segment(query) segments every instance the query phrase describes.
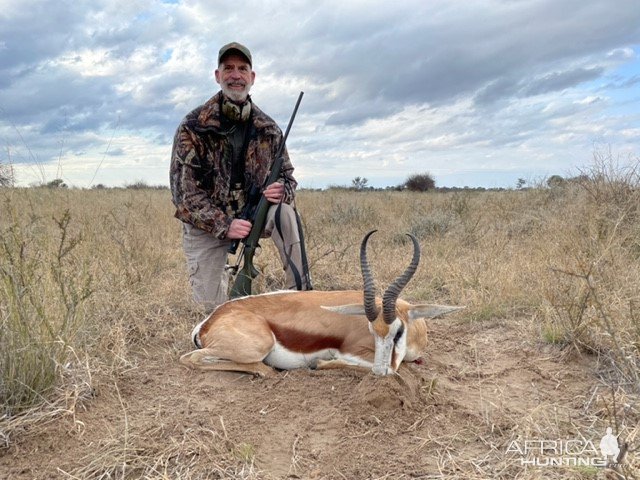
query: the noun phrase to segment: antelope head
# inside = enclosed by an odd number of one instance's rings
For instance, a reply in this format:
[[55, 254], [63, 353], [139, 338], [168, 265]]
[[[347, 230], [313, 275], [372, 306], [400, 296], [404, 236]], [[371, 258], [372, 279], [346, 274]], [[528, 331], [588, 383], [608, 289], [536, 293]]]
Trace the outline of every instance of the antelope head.
[[377, 230], [372, 230], [364, 237], [360, 249], [360, 265], [364, 283], [363, 304], [344, 305], [335, 307], [323, 307], [339, 313], [351, 315], [365, 315], [369, 322], [369, 329], [374, 338], [375, 350], [373, 372], [378, 375], [385, 375], [393, 373], [398, 369], [403, 359], [414, 360], [426, 344], [426, 327], [412, 336], [410, 349], [407, 341], [411, 330], [417, 319], [433, 318], [465, 307], [425, 304], [413, 305], [399, 299], [400, 294], [416, 272], [420, 259], [420, 247], [416, 237], [407, 233], [413, 244], [413, 256], [409, 265], [384, 292], [382, 300], [376, 299], [374, 281], [367, 257], [367, 244], [370, 237]]

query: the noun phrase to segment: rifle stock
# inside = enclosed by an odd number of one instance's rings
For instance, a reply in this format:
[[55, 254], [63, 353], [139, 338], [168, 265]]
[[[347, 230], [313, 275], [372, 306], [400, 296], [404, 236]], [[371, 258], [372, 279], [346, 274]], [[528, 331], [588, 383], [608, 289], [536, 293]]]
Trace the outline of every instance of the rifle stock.
[[[259, 246], [258, 243], [265, 226], [267, 213], [271, 205], [264, 195], [261, 194], [257, 204], [253, 210], [253, 214], [251, 219], [252, 227], [248, 236], [242, 240], [244, 247], [242, 254], [243, 260], [242, 268], [240, 268], [230, 291], [230, 298], [236, 298], [251, 295], [252, 280], [257, 277], [259, 273], [253, 264], [253, 258], [256, 250]], [[271, 168], [269, 175], [264, 184], [265, 187], [277, 181], [280, 175], [284, 161], [283, 154], [286, 141], [304, 92], [300, 92], [295, 107]], [[233, 254], [238, 243], [233, 243], [229, 250]]]
[[255, 252], [255, 247], [249, 250], [245, 249], [244, 254], [244, 261], [243, 268], [238, 271], [236, 278], [231, 289], [230, 298], [237, 298], [251, 295], [252, 281], [259, 273], [253, 265], [253, 256]]

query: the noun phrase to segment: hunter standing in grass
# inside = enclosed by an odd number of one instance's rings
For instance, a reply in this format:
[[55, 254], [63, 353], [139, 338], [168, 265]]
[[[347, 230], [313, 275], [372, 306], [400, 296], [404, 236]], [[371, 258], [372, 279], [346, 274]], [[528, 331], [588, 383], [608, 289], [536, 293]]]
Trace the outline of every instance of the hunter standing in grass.
[[[183, 222], [183, 245], [187, 263], [189, 277], [195, 300], [209, 310], [227, 300], [228, 278], [225, 268], [229, 246], [233, 240], [245, 238], [253, 227], [250, 221], [238, 218], [252, 184], [263, 185], [283, 137], [282, 132], [275, 122], [255, 105], [248, 94], [255, 80], [250, 51], [243, 45], [233, 42], [222, 47], [219, 52], [215, 79], [222, 89], [204, 104], [189, 113], [180, 124], [175, 135], [170, 168], [170, 182], [176, 217]], [[296, 288], [295, 276], [289, 260], [299, 272], [303, 272], [299, 233], [294, 210], [291, 206], [297, 183], [292, 174], [294, 169], [285, 148], [283, 152], [284, 161], [279, 179], [265, 188], [263, 194], [272, 205], [268, 215], [264, 235], [271, 236], [282, 257], [287, 288]], [[281, 235], [275, 227], [276, 204], [283, 204], [279, 215]], [[303, 277], [299, 289], [309, 289], [308, 278]]]

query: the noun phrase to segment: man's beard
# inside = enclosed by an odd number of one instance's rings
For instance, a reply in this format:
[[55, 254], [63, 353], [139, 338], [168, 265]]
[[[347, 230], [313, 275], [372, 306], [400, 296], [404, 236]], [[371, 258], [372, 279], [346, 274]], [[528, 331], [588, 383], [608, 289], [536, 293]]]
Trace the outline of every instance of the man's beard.
[[251, 85], [247, 83], [242, 91], [232, 89], [226, 85], [222, 85], [222, 90], [225, 96], [231, 100], [238, 103], [242, 103], [246, 101], [248, 97]]

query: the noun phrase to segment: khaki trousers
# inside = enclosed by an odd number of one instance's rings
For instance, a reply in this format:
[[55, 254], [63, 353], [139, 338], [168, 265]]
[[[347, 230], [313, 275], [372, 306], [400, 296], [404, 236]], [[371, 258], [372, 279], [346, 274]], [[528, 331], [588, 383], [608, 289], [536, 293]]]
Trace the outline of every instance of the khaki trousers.
[[[183, 223], [183, 246], [187, 264], [189, 279], [195, 301], [203, 306], [208, 312], [228, 300], [228, 274], [225, 268], [228, 254], [228, 250], [231, 240], [225, 239], [220, 240], [209, 233], [196, 228], [189, 224]], [[302, 275], [303, 270], [301, 257], [300, 240], [294, 209], [290, 205], [282, 203], [280, 221], [282, 233], [282, 238], [275, 227], [275, 215], [278, 205], [273, 205], [269, 208], [265, 228], [265, 236], [270, 236], [279, 252], [285, 273], [285, 280], [287, 288], [296, 289], [295, 277], [287, 261], [287, 253], [298, 271]], [[309, 289], [303, 277], [303, 290]]]

